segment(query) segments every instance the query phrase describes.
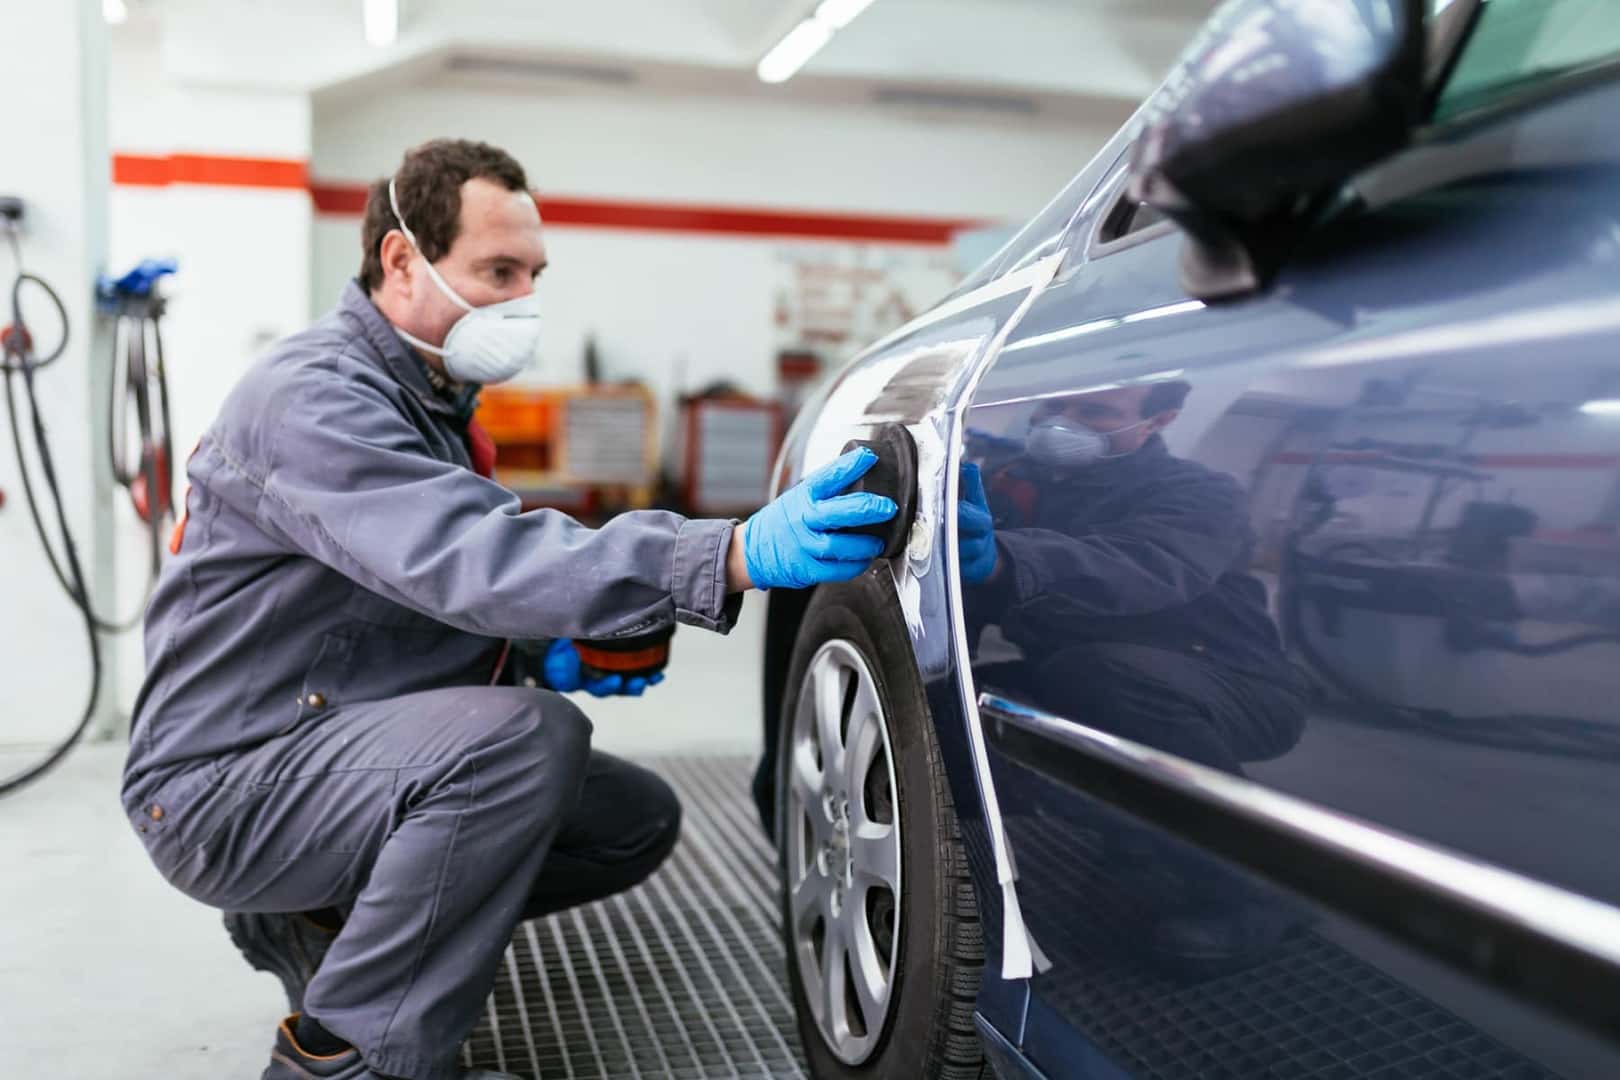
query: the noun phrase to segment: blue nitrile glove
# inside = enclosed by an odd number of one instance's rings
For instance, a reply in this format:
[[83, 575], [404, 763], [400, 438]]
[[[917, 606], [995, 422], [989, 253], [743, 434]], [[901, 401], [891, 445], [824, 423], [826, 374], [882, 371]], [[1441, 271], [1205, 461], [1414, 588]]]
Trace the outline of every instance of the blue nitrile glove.
[[958, 540], [962, 579], [969, 584], [982, 584], [993, 576], [997, 568], [998, 551], [994, 536], [993, 518], [989, 508], [979, 465], [965, 462], [961, 468], [958, 510]]
[[878, 456], [866, 448], [857, 448], [814, 473], [755, 514], [745, 525], [744, 554], [748, 574], [756, 588], [802, 588], [823, 583], [848, 581], [862, 574], [884, 548], [879, 537], [836, 531], [888, 521], [899, 511], [892, 498], [861, 492], [841, 494], [875, 464]]
[[613, 696], [641, 696], [649, 686], [656, 686], [665, 679], [661, 672], [646, 678], [634, 677], [626, 682], [621, 675], [612, 675], [590, 680], [584, 678], [580, 657], [572, 641], [568, 639], [559, 639], [549, 646], [544, 660], [543, 669], [546, 685], [549, 689], [562, 693], [574, 692], [582, 689], [594, 696], [602, 698]]

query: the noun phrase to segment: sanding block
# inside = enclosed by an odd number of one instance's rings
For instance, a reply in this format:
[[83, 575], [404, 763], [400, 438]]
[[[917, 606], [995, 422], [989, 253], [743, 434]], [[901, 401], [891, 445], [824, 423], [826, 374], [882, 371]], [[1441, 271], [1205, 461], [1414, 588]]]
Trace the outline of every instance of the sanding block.
[[894, 500], [899, 509], [891, 520], [877, 525], [860, 527], [848, 531], [876, 536], [884, 541], [883, 558], [895, 558], [905, 550], [917, 509], [918, 477], [918, 459], [915, 441], [908, 430], [899, 423], [886, 423], [877, 427], [868, 438], [852, 440], [844, 446], [844, 453], [862, 446], [871, 449], [879, 459], [849, 490], [886, 496]]

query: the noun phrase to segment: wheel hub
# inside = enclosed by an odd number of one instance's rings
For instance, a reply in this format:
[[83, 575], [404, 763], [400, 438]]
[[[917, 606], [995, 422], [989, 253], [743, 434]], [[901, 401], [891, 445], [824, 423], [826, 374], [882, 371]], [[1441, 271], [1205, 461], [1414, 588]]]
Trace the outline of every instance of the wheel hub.
[[824, 850], [825, 872], [834, 878], [835, 884], [833, 896], [840, 909], [854, 883], [855, 871], [853, 855], [851, 851], [848, 800], [839, 800], [838, 804], [833, 808], [831, 834]]

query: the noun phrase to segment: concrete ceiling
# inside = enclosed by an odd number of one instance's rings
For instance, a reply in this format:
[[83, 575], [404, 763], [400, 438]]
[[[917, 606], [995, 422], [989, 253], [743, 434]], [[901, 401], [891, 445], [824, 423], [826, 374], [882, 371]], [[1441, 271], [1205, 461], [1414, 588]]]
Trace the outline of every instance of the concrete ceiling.
[[331, 101], [407, 82], [498, 86], [522, 93], [718, 94], [881, 105], [928, 115], [992, 114], [1024, 122], [1116, 121], [1150, 91], [1217, 0], [877, 0], [787, 84], [765, 87], [752, 74], [759, 57], [815, 5], [813, 0], [594, 0], [589, 4], [552, 0], [401, 0], [400, 39], [388, 48], [371, 48], [363, 38], [361, 0], [132, 0], [136, 23], [159, 28], [165, 70], [178, 79], [217, 84], [298, 87]]

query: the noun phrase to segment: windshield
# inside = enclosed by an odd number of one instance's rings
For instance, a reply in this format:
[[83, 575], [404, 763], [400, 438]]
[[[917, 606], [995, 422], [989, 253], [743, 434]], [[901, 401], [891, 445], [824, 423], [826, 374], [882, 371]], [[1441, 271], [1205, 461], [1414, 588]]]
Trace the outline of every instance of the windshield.
[[1620, 57], [1620, 4], [1612, 0], [1483, 0], [1478, 20], [1438, 101], [1435, 119], [1442, 120], [1493, 102], [1524, 88], [1564, 74]]

